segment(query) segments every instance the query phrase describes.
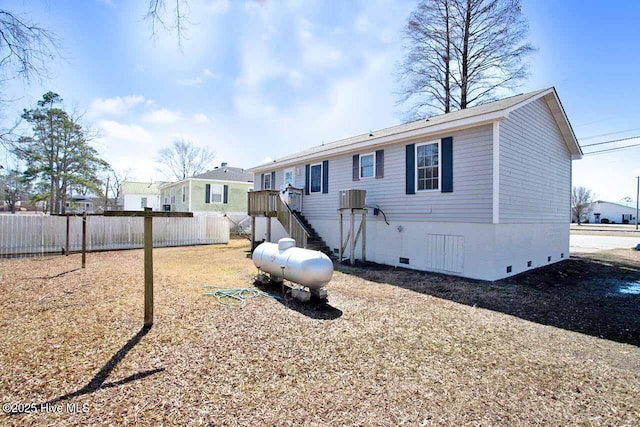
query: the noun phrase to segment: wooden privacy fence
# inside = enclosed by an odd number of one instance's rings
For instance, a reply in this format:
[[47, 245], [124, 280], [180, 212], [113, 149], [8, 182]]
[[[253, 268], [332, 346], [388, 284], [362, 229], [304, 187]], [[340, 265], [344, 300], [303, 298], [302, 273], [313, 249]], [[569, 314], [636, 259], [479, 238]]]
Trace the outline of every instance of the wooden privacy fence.
[[[16, 215], [0, 215], [0, 257], [32, 256], [63, 252], [66, 244], [66, 218], [58, 216]], [[190, 218], [155, 218], [153, 229], [153, 247], [181, 246], [205, 244], [227, 243], [229, 239], [229, 222], [225, 217], [207, 216], [198, 216]], [[144, 248], [144, 229], [142, 217], [117, 217], [87, 216], [87, 251]], [[82, 244], [82, 216], [70, 217], [70, 251], [80, 251]]]

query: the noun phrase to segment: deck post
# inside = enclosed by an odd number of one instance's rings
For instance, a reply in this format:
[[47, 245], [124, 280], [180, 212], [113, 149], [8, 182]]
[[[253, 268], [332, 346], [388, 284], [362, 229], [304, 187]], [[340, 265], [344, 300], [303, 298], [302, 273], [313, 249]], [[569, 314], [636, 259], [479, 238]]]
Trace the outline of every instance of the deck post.
[[267, 221], [267, 233], [266, 240], [267, 242], [271, 242], [271, 217], [269, 216], [266, 217]]
[[343, 249], [344, 245], [343, 240], [344, 236], [343, 227], [343, 211], [339, 209], [339, 222], [340, 220], [339, 229], [339, 240], [340, 244], [339, 249], [339, 263], [341, 263], [343, 259]]
[[351, 209], [351, 213], [350, 220], [351, 218], [350, 229], [350, 234], [351, 238], [350, 243], [350, 263], [352, 266], [355, 265], [355, 240], [356, 242], [354, 230], [355, 224], [355, 214], [353, 209]]
[[362, 214], [361, 226], [362, 232], [362, 261], [365, 262], [366, 260], [366, 209]]
[[255, 247], [255, 233], [256, 217], [255, 215], [251, 215], [251, 234], [252, 250], [252, 252]]

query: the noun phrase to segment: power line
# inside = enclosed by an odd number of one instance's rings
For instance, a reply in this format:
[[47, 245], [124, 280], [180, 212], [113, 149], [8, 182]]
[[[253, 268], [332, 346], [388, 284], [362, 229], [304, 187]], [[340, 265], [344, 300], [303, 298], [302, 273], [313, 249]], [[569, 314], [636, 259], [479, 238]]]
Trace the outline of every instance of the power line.
[[640, 143], [637, 144], [629, 145], [622, 147], [618, 147], [600, 150], [587, 153], [584, 153], [584, 155], [589, 155], [614, 151], [622, 150], [635, 147], [640, 146]]
[[610, 132], [602, 134], [589, 136], [587, 137], [582, 137], [578, 139], [582, 140], [585, 140], [592, 139], [600, 137], [618, 134], [628, 132], [640, 130], [640, 128], [632, 128], [634, 129], [629, 129], [620, 131]]
[[612, 140], [595, 143], [591, 144], [581, 145], [581, 147], [587, 147], [600, 145], [607, 144], [624, 141], [633, 139], [640, 138], [640, 136], [633, 136], [631, 137], [627, 137], [619, 139]]

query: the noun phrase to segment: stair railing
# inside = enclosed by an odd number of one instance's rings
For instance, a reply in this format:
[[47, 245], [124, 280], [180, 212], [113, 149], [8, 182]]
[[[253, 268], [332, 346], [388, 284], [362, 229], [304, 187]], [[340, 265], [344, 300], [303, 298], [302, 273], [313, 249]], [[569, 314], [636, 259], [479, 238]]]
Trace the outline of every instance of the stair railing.
[[277, 217], [280, 222], [291, 238], [295, 239], [297, 247], [307, 248], [308, 239], [311, 233], [290, 208], [280, 197], [279, 191], [275, 190], [261, 190], [248, 192], [248, 214], [254, 216]]
[[278, 195], [277, 197], [277, 217], [280, 222], [288, 233], [290, 237], [294, 239], [298, 247], [307, 248], [308, 239], [311, 233], [294, 213], [286, 203], [284, 203]]

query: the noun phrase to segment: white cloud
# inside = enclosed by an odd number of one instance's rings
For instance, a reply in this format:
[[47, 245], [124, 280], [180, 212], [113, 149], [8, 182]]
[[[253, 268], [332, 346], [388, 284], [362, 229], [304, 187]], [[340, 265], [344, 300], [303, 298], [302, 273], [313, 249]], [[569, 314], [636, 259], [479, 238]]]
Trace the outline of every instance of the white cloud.
[[199, 123], [205, 123], [209, 122], [209, 118], [205, 114], [201, 113], [196, 113], [193, 118], [194, 122]]
[[122, 115], [136, 105], [143, 103], [146, 99], [142, 96], [134, 95], [132, 96], [118, 97], [112, 98], [97, 98], [92, 101], [89, 111], [89, 115], [93, 117], [99, 117], [105, 115], [111, 115], [118, 116]]
[[208, 78], [213, 79], [217, 79], [220, 77], [207, 68], [206, 67], [203, 71], [203, 75]]
[[192, 79], [181, 79], [177, 80], [178, 84], [186, 86], [190, 86], [199, 85], [205, 82], [205, 80], [212, 79], [219, 79], [219, 77], [209, 69], [205, 68], [202, 72], [202, 75]]
[[173, 111], [166, 109], [159, 109], [151, 112], [147, 114], [143, 117], [143, 120], [149, 123], [160, 124], [170, 124], [178, 122], [181, 118], [182, 114], [178, 111]]
[[136, 64], [133, 71], [137, 73], [140, 73], [145, 71], [145, 69], [144, 65], [140, 64]]
[[108, 145], [115, 140], [123, 141], [132, 143], [149, 144], [153, 142], [153, 135], [143, 127], [139, 125], [131, 124], [124, 124], [111, 120], [101, 120], [98, 125], [105, 135], [99, 139], [107, 145]]
[[229, 5], [229, 0], [213, 0], [208, 3], [206, 8], [208, 12], [212, 13], [213, 14], [225, 14], [228, 12], [230, 4]]
[[205, 81], [202, 78], [198, 77], [197, 78], [191, 79], [178, 79], [177, 82], [179, 85], [188, 86], [192, 86], [201, 84]]

